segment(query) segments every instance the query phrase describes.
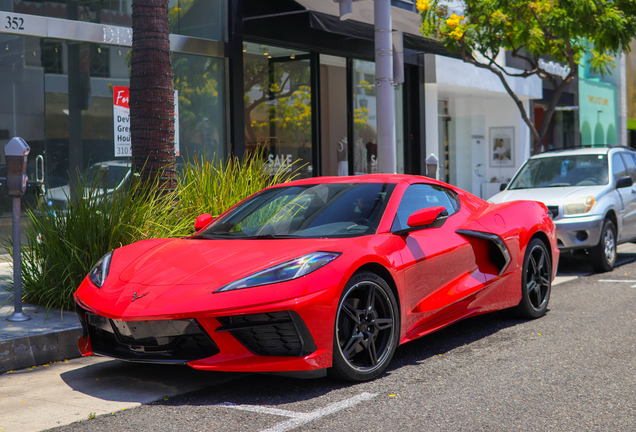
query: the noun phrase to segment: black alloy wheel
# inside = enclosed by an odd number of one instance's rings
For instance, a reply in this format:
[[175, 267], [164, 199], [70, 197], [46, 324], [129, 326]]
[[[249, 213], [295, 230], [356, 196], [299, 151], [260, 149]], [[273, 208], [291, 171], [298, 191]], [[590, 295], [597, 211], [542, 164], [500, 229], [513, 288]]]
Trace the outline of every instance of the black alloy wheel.
[[550, 297], [552, 276], [551, 259], [549, 251], [544, 242], [539, 239], [535, 238], [528, 244], [524, 258], [522, 278], [522, 298], [515, 310], [520, 317], [527, 318], [537, 318], [545, 314]]
[[329, 372], [331, 376], [349, 381], [365, 381], [376, 377], [384, 370], [390, 361], [397, 346], [400, 332], [400, 314], [395, 297], [385, 280], [372, 272], [362, 272], [353, 276], [346, 286], [339, 302], [335, 320], [333, 365]]

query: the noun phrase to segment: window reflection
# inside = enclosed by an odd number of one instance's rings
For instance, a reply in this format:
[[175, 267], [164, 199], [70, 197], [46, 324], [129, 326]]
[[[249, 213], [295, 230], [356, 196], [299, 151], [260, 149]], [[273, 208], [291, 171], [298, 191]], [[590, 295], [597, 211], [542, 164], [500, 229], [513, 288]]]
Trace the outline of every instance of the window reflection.
[[282, 166], [289, 169], [301, 167], [300, 176], [307, 177], [313, 175], [312, 156], [312, 126], [310, 64], [308, 53], [270, 46], [246, 43], [244, 47], [245, 130], [246, 134], [246, 148], [250, 152], [261, 146], [267, 149], [270, 166], [273, 173]]
[[378, 172], [377, 148], [377, 129], [376, 106], [375, 77], [375, 63], [373, 62], [358, 60], [353, 60], [353, 72], [354, 126], [354, 135], [353, 158], [354, 174], [359, 175]]

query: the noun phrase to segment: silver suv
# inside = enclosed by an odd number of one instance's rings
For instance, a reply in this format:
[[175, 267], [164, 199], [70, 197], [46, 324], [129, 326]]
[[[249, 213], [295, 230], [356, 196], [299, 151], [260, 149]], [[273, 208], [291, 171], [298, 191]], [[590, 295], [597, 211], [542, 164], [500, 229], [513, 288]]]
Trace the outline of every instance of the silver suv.
[[591, 264], [598, 273], [612, 270], [616, 261], [616, 248], [619, 243], [636, 242], [636, 159], [636, 151], [625, 147], [603, 148], [594, 147], [581, 149], [546, 152], [532, 157], [521, 167], [512, 180], [500, 193], [490, 198], [490, 202], [497, 203], [519, 200], [533, 200], [542, 202], [547, 206], [557, 229], [558, 245], [561, 251], [587, 249]]

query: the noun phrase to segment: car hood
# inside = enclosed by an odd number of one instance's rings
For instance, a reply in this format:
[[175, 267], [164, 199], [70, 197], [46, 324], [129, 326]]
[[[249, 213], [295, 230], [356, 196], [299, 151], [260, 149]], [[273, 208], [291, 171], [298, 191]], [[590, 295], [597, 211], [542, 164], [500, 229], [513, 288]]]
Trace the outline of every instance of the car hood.
[[503, 191], [490, 198], [488, 201], [495, 203], [507, 202], [517, 200], [530, 200], [542, 202], [546, 205], [557, 205], [561, 204], [565, 201], [569, 201], [584, 197], [593, 196], [598, 197], [599, 194], [609, 186], [603, 185], [601, 186], [567, 187], [557, 187], [543, 188], [508, 190]]
[[[333, 240], [302, 239], [258, 240], [215, 240], [193, 239], [174, 239], [166, 242], [150, 250], [145, 247], [140, 247], [140, 254], [118, 275], [121, 282], [150, 286], [200, 285], [205, 284], [215, 289], [256, 272], [314, 251], [338, 251]], [[125, 257], [134, 256], [134, 251], [128, 250]], [[117, 259], [116, 254], [113, 259]]]

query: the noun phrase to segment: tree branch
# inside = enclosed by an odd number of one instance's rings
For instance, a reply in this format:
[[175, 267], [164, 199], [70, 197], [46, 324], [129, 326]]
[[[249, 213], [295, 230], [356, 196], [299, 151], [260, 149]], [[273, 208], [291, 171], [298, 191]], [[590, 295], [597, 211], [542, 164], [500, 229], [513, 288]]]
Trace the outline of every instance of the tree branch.
[[492, 64], [488, 65], [478, 62], [471, 56], [468, 55], [466, 48], [466, 44], [462, 42], [461, 48], [462, 59], [466, 62], [480, 68], [489, 70], [496, 74], [500, 79], [506, 90], [512, 98], [519, 110], [524, 121], [529, 127], [534, 140], [537, 142], [541, 142], [542, 136], [540, 136], [531, 120], [530, 119], [523, 105], [523, 103], [514, 92], [508, 83], [503, 72], [497, 68], [491, 66]]

